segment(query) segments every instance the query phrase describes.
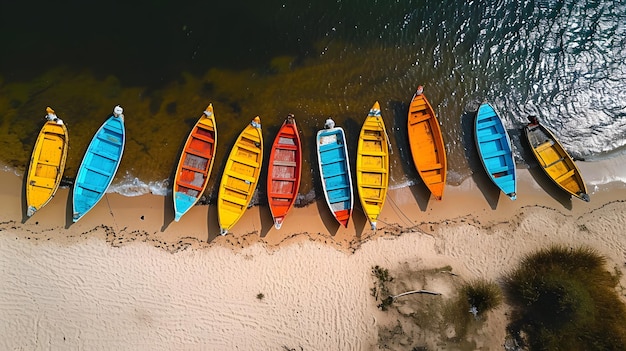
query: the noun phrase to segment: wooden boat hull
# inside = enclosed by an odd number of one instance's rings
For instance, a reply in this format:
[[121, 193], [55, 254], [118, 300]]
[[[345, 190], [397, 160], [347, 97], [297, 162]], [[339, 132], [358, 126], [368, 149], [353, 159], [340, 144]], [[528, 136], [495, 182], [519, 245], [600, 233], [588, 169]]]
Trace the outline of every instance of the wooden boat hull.
[[413, 97], [409, 107], [408, 118], [408, 136], [412, 157], [416, 168], [421, 178], [431, 193], [437, 199], [441, 201], [445, 187], [447, 172], [447, 160], [445, 147], [442, 134], [438, 120], [432, 107], [424, 95], [420, 90]]
[[106, 120], [96, 133], [89, 145], [78, 170], [73, 190], [73, 222], [77, 222], [81, 218], [97, 204], [104, 195], [112, 182], [120, 164], [125, 144], [125, 129], [123, 115], [117, 117], [113, 115]]
[[[62, 121], [60, 122], [48, 120], [42, 127], [35, 143], [26, 177], [26, 190], [27, 216], [29, 217], [48, 203], [52, 198], [56, 192], [60, 184], [64, 172], [68, 149], [68, 131], [65, 125]], [[54, 114], [54, 111], [48, 107], [48, 114]]]
[[215, 119], [212, 104], [210, 104], [199, 119], [194, 126], [187, 139], [178, 164], [176, 174], [174, 179], [173, 194], [175, 221], [179, 221], [182, 216], [190, 209], [194, 206], [203, 194], [207, 186], [214, 162], [217, 138], [217, 132]]
[[360, 132], [357, 150], [356, 168], [357, 178], [357, 188], [363, 210], [369, 220], [372, 230], [375, 230], [378, 218], [382, 210], [385, 201], [388, 188], [389, 168], [389, 155], [388, 140], [384, 122], [382, 118], [379, 103], [375, 102], [364, 122]]
[[286, 215], [293, 206], [297, 197], [301, 178], [302, 156], [302, 148], [299, 134], [294, 117], [290, 115], [282, 125], [273, 143], [269, 158], [268, 168], [267, 191], [268, 201], [271, 213], [273, 217], [275, 229], [280, 229], [284, 220]]
[[479, 107], [475, 121], [474, 128], [474, 136], [480, 159], [484, 168], [492, 181], [496, 186], [512, 200], [516, 200], [516, 191], [517, 181], [515, 163], [513, 157], [510, 139], [508, 134], [499, 116], [490, 104], [484, 103]]
[[329, 208], [338, 222], [347, 228], [352, 211], [354, 198], [352, 186], [352, 182], [344, 130], [339, 127], [334, 127], [318, 131], [316, 141], [318, 160], [323, 189], [326, 201]]
[[238, 137], [228, 157], [219, 187], [217, 208], [219, 225], [221, 235], [225, 235], [238, 221], [248, 207], [256, 188], [258, 181], [262, 164], [263, 154], [263, 142], [261, 130], [260, 118], [256, 116], [251, 123], [246, 127]]
[[553, 133], [541, 124], [535, 124], [531, 123], [525, 127], [525, 134], [533, 153], [540, 166], [552, 181], [563, 190], [573, 196], [587, 202], [590, 200], [584, 180], [580, 171], [571, 157]]

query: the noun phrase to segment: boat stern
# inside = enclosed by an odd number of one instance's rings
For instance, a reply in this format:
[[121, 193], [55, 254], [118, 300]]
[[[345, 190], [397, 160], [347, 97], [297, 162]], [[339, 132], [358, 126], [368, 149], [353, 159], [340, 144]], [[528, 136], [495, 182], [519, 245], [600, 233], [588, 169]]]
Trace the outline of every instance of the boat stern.
[[344, 209], [342, 210], [338, 210], [333, 212], [334, 216], [341, 226], [342, 225], [347, 228], [349, 223], [349, 221], [351, 214], [351, 209]]
[[281, 217], [279, 218], [275, 218], [274, 221], [274, 226], [277, 230], [281, 229], [283, 223], [283, 219], [285, 219]]
[[34, 215], [34, 214], [37, 210], [37, 208], [33, 206], [28, 206], [26, 215], [28, 216], [26, 217], [30, 217]]
[[78, 221], [82, 216], [82, 214], [78, 212], [73, 212], [73, 216], [72, 217], [73, 223], [79, 222]]
[[179, 221], [181, 218], [183, 214], [184, 213], [176, 212], [175, 215], [174, 221], [176, 222], [180, 222]]

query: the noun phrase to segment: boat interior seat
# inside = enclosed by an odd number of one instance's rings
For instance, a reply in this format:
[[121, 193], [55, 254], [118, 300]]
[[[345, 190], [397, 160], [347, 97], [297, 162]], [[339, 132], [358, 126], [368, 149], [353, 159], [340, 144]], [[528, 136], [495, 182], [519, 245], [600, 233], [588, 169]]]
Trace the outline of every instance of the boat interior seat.
[[335, 198], [331, 198], [330, 201], [332, 203], [336, 203], [348, 201], [350, 200], [350, 196], [348, 195], [344, 196]]
[[486, 119], [479, 121], [478, 122], [476, 128], [477, 129], [485, 129], [495, 125], [499, 123], [498, 122], [495, 118], [493, 119]]
[[540, 153], [550, 148], [554, 145], [554, 142], [551, 140], [549, 140], [536, 147], [537, 154], [538, 153]]
[[505, 165], [505, 166], [494, 167], [489, 169], [490, 171], [494, 176], [499, 173], [508, 173], [510, 167]]
[[485, 158], [489, 159], [494, 158], [496, 158], [509, 154], [509, 152], [508, 150], [500, 149], [502, 150], [497, 150], [492, 152], [486, 153], [485, 154]]
[[323, 152], [328, 151], [339, 148], [343, 147], [343, 145], [338, 143], [330, 143], [328, 144], [320, 145], [319, 149], [320, 153]]
[[505, 135], [500, 133], [496, 133], [494, 134], [488, 134], [484, 136], [479, 136], [479, 142], [483, 143], [486, 142], [494, 141], [500, 139]]
[[558, 183], [560, 183], [564, 180], [574, 175], [575, 172], [574, 169], [570, 169], [569, 171], [556, 178], [555, 181]]
[[331, 177], [341, 176], [346, 174], [345, 170], [339, 167], [330, 169], [324, 171], [322, 176], [323, 176], [324, 179], [333, 178]]
[[420, 167], [422, 172], [434, 170], [440, 169], [444, 166], [440, 163], [433, 163], [425, 166]]

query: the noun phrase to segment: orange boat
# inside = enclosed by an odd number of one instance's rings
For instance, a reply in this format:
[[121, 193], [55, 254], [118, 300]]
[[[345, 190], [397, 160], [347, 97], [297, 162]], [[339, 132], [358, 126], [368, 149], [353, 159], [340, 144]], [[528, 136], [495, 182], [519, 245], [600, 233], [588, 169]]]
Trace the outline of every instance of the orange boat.
[[269, 159], [267, 187], [267, 193], [269, 205], [274, 221], [274, 225], [276, 229], [280, 229], [285, 217], [294, 204], [297, 197], [300, 183], [301, 173], [301, 162], [302, 158], [301, 151], [301, 143], [294, 116], [290, 114], [283, 123], [273, 143]]
[[446, 152], [440, 127], [433, 109], [429, 102], [423, 94], [423, 87], [419, 86], [410, 104], [408, 115], [408, 138], [413, 160], [417, 170], [420, 176], [434, 197], [439, 200], [442, 198], [446, 180], [447, 167]]
[[194, 126], [187, 139], [178, 164], [174, 182], [173, 190], [174, 196], [175, 221], [178, 222], [182, 216], [194, 206], [203, 194], [207, 186], [214, 161], [216, 148], [217, 134], [216, 124], [212, 104], [209, 104]]

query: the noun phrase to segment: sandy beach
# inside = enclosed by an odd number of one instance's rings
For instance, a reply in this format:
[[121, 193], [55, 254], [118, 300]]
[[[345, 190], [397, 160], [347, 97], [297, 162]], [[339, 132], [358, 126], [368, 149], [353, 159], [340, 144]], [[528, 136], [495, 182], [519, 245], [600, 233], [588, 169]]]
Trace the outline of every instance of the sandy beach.
[[[563, 195], [537, 169], [519, 169], [518, 200], [511, 201], [499, 192], [479, 173], [457, 186], [447, 186], [443, 201], [431, 200], [421, 185], [391, 190], [376, 232], [371, 231], [358, 205], [348, 228], [339, 228], [322, 201], [292, 210], [280, 231], [275, 230], [267, 207], [251, 207], [229, 235], [219, 236], [215, 206], [196, 206], [178, 222], [174, 222], [170, 197], [150, 195], [131, 197], [109, 194], [79, 222], [71, 225], [71, 190], [61, 188], [52, 201], [28, 220], [24, 220], [23, 178], [9, 171], [1, 171], [0, 203], [0, 330], [4, 336], [0, 342], [0, 350], [41, 350], [105, 349], [160, 350], [407, 350], [417, 347], [441, 350], [504, 350], [507, 305], [494, 310], [462, 340], [437, 326], [412, 325], [406, 321], [424, 303], [452, 298], [459, 283], [476, 279], [498, 280], [525, 255], [552, 244], [591, 246], [607, 259], [607, 269], [622, 272], [620, 286], [626, 288], [626, 186], [626, 157], [597, 162], [578, 162], [592, 194], [589, 204]], [[373, 265], [386, 268], [398, 281], [391, 289], [426, 289], [443, 293], [439, 296], [408, 297], [389, 311], [380, 311], [370, 289], [374, 288]], [[453, 274], [438, 274], [439, 267], [451, 267]]]

